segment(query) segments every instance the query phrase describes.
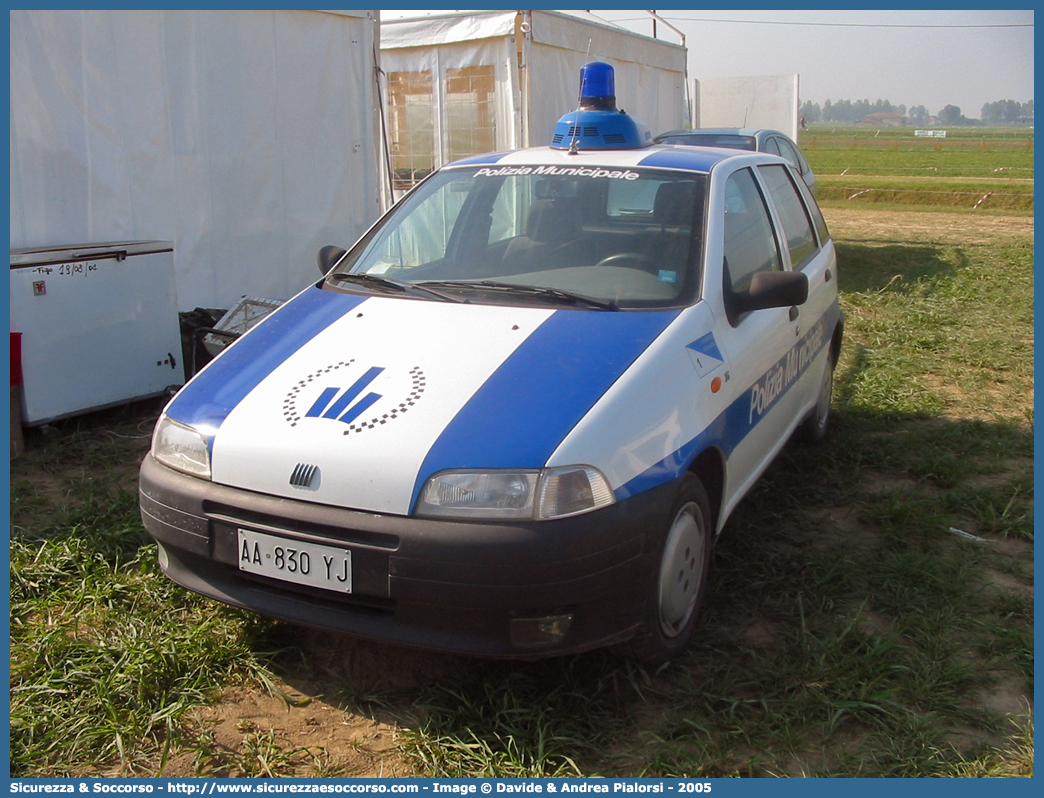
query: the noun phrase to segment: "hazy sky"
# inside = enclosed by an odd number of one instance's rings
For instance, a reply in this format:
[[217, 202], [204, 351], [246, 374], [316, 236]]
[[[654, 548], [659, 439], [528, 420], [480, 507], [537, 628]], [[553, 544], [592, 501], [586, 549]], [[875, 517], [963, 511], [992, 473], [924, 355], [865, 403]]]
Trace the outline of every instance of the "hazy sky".
[[[895, 105], [924, 105], [935, 115], [946, 104], [958, 105], [965, 116], [978, 119], [983, 103], [1006, 99], [1026, 102], [1034, 95], [1034, 14], [1032, 10], [995, 11], [951, 10], [898, 11], [894, 10], [842, 11], [660, 10], [656, 12], [687, 35], [689, 78], [788, 74], [799, 73], [801, 101], [888, 99]], [[591, 10], [596, 15], [648, 36], [652, 34], [652, 22], [645, 11]], [[677, 43], [677, 35], [659, 26], [658, 37]], [[385, 11], [382, 15], [389, 18], [405, 12]]]

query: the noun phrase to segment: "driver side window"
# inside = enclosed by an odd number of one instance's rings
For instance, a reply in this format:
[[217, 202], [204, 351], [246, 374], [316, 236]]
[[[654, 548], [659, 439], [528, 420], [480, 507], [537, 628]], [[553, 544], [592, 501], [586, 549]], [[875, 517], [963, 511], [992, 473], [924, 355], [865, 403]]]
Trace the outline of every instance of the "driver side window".
[[726, 200], [724, 235], [724, 253], [727, 264], [727, 287], [736, 292], [748, 289], [753, 275], [761, 271], [782, 270], [781, 260], [767, 209], [750, 169], [743, 169], [732, 175], [727, 181], [725, 194]]

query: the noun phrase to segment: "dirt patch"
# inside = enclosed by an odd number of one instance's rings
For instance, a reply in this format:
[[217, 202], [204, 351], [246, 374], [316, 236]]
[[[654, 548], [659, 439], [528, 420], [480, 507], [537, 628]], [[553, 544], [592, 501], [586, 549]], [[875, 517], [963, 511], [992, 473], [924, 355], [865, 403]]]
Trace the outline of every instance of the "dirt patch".
[[977, 702], [988, 711], [996, 715], [1009, 718], [1021, 722], [1029, 720], [1032, 715], [1033, 703], [1032, 696], [1027, 690], [1023, 680], [1014, 675], [1001, 676], [987, 689], [977, 691], [976, 696]]
[[865, 471], [862, 489], [867, 493], [877, 495], [896, 493], [914, 494], [919, 492], [932, 493], [937, 493], [936, 490], [912, 479], [882, 474], [870, 471]]
[[771, 627], [763, 620], [756, 620], [745, 629], [741, 633], [744, 640], [757, 647], [770, 647], [776, 643], [777, 638], [775, 633]]
[[218, 701], [195, 712], [191, 724], [208, 743], [206, 758], [197, 758], [196, 752], [185, 752], [173, 759], [160, 775], [172, 778], [185, 778], [197, 775], [232, 776], [300, 776], [397, 777], [414, 775], [397, 750], [398, 727], [348, 712], [325, 701], [301, 696], [285, 683], [276, 683], [272, 695], [245, 688], [230, 689]]
[[999, 552], [1008, 556], [1018, 559], [1023, 562], [1031, 573], [1033, 569], [1034, 548], [1032, 543], [1012, 538], [996, 539], [994, 543]]
[[[418, 775], [398, 749], [402, 730], [422, 722], [422, 711], [412, 701], [416, 689], [433, 680], [447, 679], [460, 668], [460, 657], [415, 650], [357, 639], [319, 630], [278, 623], [270, 635], [276, 644], [286, 641], [288, 654], [278, 656], [272, 668], [279, 677], [268, 692], [240, 687], [226, 691], [213, 704], [194, 711], [191, 721], [200, 742], [194, 752], [192, 745], [164, 769], [163, 776], [188, 777], [201, 773], [218, 776], [266, 776], [266, 766], [276, 775], [303, 777], [401, 777]], [[197, 761], [197, 751], [207, 751], [207, 759]]]
[[[430, 682], [447, 679], [461, 667], [459, 657], [409, 649], [278, 622], [270, 634], [276, 646], [286, 644], [287, 653], [276, 658], [272, 668], [279, 678], [268, 691], [239, 687], [226, 691], [212, 704], [194, 711], [190, 723], [197, 731], [197, 745], [190, 745], [162, 771], [165, 777], [189, 777], [199, 773], [218, 776], [267, 776], [266, 767], [275, 775], [305, 777], [401, 777], [418, 775], [398, 748], [402, 730], [420, 724], [423, 712], [413, 701], [417, 689]], [[199, 759], [198, 751], [206, 752], [206, 759]]]
[[834, 238], [860, 243], [879, 241], [892, 243], [897, 239], [975, 244], [1019, 237], [1031, 238], [1034, 234], [1034, 216], [1005, 216], [869, 209], [864, 207], [856, 208], [824, 207], [823, 212]]
[[864, 634], [874, 637], [893, 633], [895, 630], [895, 625], [891, 620], [869, 608], [863, 607], [859, 610], [856, 625]]
[[[1007, 410], [1012, 404], [1012, 393], [1010, 388], [1002, 382], [992, 385], [977, 385], [972, 392], [966, 391], [963, 387], [935, 374], [922, 374], [915, 379], [925, 390], [945, 400], [945, 404], [941, 416], [946, 419], [959, 420], [972, 420], [992, 417], [1001, 418], [1008, 418], [1017, 422], [1024, 418], [1024, 412], [1021, 405], [1016, 405], [1014, 410]], [[1026, 397], [1026, 406], [1032, 405], [1032, 397]], [[984, 396], [990, 398], [983, 404]]]
[[1013, 575], [992, 569], [985, 569], [983, 575], [987, 582], [1000, 592], [1007, 595], [1015, 595], [1032, 600], [1034, 593], [1034, 587]]
[[[984, 490], [1007, 487], [1012, 483], [1028, 478], [1032, 478], [1033, 472], [1033, 461], [1027, 458], [1009, 458], [998, 464], [1001, 470], [995, 473], [986, 473], [963, 480], [963, 485], [976, 490]], [[989, 468], [989, 463], [983, 463], [983, 468]]]
[[873, 530], [860, 520], [857, 510], [851, 506], [841, 506], [807, 511], [807, 516], [815, 522], [819, 530], [814, 539], [818, 545], [833, 547], [839, 544], [846, 546], [870, 546], [876, 538]]

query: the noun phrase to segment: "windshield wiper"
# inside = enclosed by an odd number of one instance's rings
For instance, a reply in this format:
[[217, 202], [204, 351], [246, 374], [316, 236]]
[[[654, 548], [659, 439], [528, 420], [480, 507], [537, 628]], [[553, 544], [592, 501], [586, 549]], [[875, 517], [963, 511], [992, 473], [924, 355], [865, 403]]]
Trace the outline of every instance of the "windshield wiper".
[[468, 303], [467, 299], [442, 292], [421, 283], [411, 283], [380, 275], [365, 273], [349, 273], [339, 272], [329, 276], [343, 281], [360, 282], [371, 287], [378, 286], [395, 289], [403, 293], [408, 293], [412, 291], [418, 291], [427, 295], [436, 297], [445, 301], [461, 303]]
[[432, 285], [449, 288], [469, 288], [540, 297], [607, 310], [615, 311], [619, 309], [615, 302], [611, 300], [604, 300], [565, 290], [541, 286], [534, 286], [500, 282], [489, 280], [437, 280], [420, 282], [416, 285], [428, 287]]

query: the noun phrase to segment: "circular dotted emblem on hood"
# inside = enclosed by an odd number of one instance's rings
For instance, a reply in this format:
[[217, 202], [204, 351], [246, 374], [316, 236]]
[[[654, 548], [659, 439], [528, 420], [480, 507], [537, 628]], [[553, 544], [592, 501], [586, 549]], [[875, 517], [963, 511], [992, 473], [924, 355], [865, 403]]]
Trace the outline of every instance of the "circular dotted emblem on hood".
[[425, 390], [425, 375], [419, 367], [414, 367], [407, 372], [386, 369], [380, 366], [362, 367], [354, 359], [329, 365], [306, 376], [290, 389], [283, 401], [283, 417], [292, 427], [309, 420], [338, 422], [347, 426], [342, 431], [343, 435], [374, 428], [394, 420], [415, 405]]

